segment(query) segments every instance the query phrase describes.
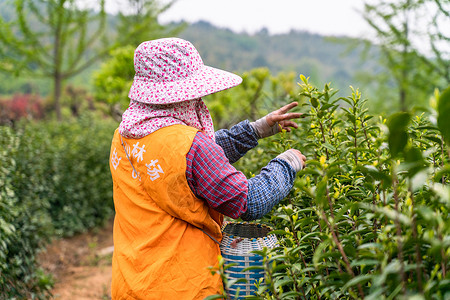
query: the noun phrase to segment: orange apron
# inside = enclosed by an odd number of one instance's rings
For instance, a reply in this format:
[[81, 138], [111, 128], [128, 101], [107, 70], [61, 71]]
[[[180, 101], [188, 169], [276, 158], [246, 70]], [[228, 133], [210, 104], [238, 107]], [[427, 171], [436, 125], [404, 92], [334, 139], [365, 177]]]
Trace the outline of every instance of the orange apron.
[[[172, 125], [158, 130], [142, 139], [127, 139], [120, 136], [117, 129], [112, 142], [110, 164], [113, 181], [114, 202], [116, 212], [114, 224], [114, 249], [112, 271], [112, 299], [202, 299], [209, 295], [218, 293], [223, 285], [219, 275], [211, 275], [208, 267], [217, 265], [217, 258], [220, 253], [219, 245], [198, 228], [200, 228], [220, 242], [222, 235], [220, 230], [224, 217], [193, 194], [186, 180], [186, 155], [198, 130], [184, 125]], [[129, 157], [125, 154], [124, 145]]]

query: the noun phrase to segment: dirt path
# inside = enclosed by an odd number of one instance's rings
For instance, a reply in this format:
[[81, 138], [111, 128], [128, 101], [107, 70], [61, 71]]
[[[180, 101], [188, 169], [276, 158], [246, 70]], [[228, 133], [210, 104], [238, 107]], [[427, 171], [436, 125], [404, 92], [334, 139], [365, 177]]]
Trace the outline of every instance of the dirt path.
[[46, 251], [39, 255], [39, 261], [44, 270], [54, 276], [55, 280], [55, 285], [52, 291], [54, 299], [73, 300], [91, 300], [100, 299], [104, 300], [111, 299], [110, 294], [111, 275], [112, 239], [112, 220], [103, 228], [97, 229], [90, 232], [66, 239], [56, 240], [47, 247]]

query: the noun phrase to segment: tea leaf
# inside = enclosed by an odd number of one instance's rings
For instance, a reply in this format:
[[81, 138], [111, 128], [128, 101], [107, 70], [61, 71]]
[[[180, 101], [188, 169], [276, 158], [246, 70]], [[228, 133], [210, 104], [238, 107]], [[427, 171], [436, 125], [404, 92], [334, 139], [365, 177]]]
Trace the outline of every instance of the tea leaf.
[[438, 170], [438, 171], [435, 176], [434, 179], [435, 182], [438, 182], [443, 179], [441, 178], [444, 176], [450, 176], [450, 164], [446, 164], [442, 169]]
[[398, 218], [399, 221], [405, 225], [411, 226], [411, 219], [408, 217], [390, 208], [386, 207], [380, 207], [364, 203], [359, 203], [360, 207], [367, 209], [369, 209], [375, 212], [377, 212], [387, 217], [392, 220], [396, 220]]
[[360, 275], [355, 277], [346, 283], [342, 288], [343, 290], [347, 290], [348, 288], [353, 286], [359, 284], [372, 280], [373, 277], [375, 277], [371, 274], [368, 274], [364, 275]]
[[324, 250], [331, 244], [331, 240], [328, 239], [319, 244], [319, 245], [314, 253], [313, 258], [313, 263], [316, 269], [317, 268], [319, 267], [319, 262], [323, 257], [325, 255], [325, 251]]
[[323, 146], [329, 150], [334, 151], [336, 151], [336, 148], [330, 144], [326, 142], [322, 144]]
[[318, 184], [316, 190], [316, 200], [318, 205], [323, 206], [326, 204], [326, 191], [328, 180], [329, 179], [325, 176]]
[[410, 114], [406, 112], [400, 112], [391, 116], [388, 121], [389, 135], [388, 140], [389, 144], [389, 148], [393, 157], [396, 157], [405, 148], [408, 141], [408, 134], [406, 128], [409, 123], [410, 119]]
[[437, 123], [438, 127], [442, 134], [448, 146], [450, 143], [450, 91], [450, 87], [449, 87], [440, 95], [438, 105], [438, 116]]
[[351, 264], [352, 267], [361, 266], [375, 265], [379, 264], [379, 261], [375, 259], [361, 259], [363, 260], [352, 261]]
[[429, 140], [438, 144], [441, 144], [441, 139], [439, 137], [427, 135], [428, 136], [424, 136], [424, 138]]
[[220, 299], [224, 299], [224, 296], [220, 295], [209, 295], [211, 296], [207, 296], [204, 300], [211, 300]]
[[277, 289], [282, 286], [289, 285], [287, 284], [291, 284], [295, 281], [293, 279], [289, 278], [281, 280], [280, 280], [275, 283], [275, 288]]

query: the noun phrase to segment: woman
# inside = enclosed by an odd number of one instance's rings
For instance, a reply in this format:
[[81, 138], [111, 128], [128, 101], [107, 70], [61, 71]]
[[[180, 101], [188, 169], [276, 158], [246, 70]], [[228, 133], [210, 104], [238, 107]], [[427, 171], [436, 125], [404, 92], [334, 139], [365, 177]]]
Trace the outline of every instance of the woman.
[[134, 60], [136, 74], [129, 94], [130, 104], [112, 141], [110, 165], [113, 181], [115, 210], [112, 299], [200, 299], [219, 292], [222, 285], [220, 277], [209, 272], [208, 267], [217, 264], [223, 215], [244, 220], [252, 220], [260, 218], [287, 195], [293, 184], [296, 172], [302, 169], [306, 158], [297, 150], [291, 149], [277, 156], [254, 178], [248, 179], [231, 165], [257, 144], [258, 139], [277, 133], [282, 128], [288, 130], [298, 127], [291, 119], [301, 117], [300, 113], [286, 113], [298, 103], [292, 103], [255, 122], [244, 121], [227, 130], [214, 131], [210, 113], [200, 97], [236, 86], [243, 81], [239, 76], [204, 65], [197, 51], [191, 43], [178, 38], [167, 38], [142, 43], [136, 50]]

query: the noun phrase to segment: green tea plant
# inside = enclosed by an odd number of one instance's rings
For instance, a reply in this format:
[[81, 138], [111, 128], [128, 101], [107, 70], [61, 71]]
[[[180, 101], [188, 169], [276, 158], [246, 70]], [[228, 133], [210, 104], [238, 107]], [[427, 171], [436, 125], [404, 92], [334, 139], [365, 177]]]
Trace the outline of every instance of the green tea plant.
[[[0, 299], [47, 299], [53, 282], [52, 278], [44, 273], [37, 265], [36, 260], [37, 249], [46, 241], [51, 233], [50, 226], [50, 219], [45, 211], [47, 204], [45, 200], [41, 201], [27, 197], [21, 198], [14, 185], [15, 178], [19, 176], [17, 168], [17, 155], [20, 148], [20, 139], [11, 128], [0, 126]], [[23, 177], [27, 183], [24, 187], [32, 187], [34, 179]], [[31, 195], [31, 191], [26, 191], [27, 195]]]
[[107, 119], [100, 119], [99, 115], [86, 114], [78, 119], [72, 119], [61, 122], [50, 121], [42, 122], [22, 122], [14, 129], [7, 126], [0, 126], [0, 299], [48, 299], [53, 282], [51, 275], [45, 274], [37, 262], [37, 253], [54, 237], [70, 236], [100, 225], [113, 216], [112, 183], [108, 163], [111, 138], [118, 123]]
[[[351, 96], [336, 98], [336, 92], [327, 83], [322, 91], [311, 85], [306, 77], [301, 76], [301, 95], [305, 101], [303, 107], [307, 116], [301, 123], [301, 127], [290, 134], [262, 143], [266, 153], [279, 152], [290, 147], [298, 148], [308, 157], [307, 167], [299, 173], [291, 194], [262, 221], [270, 224], [280, 239], [280, 246], [264, 254], [270, 261], [266, 266], [267, 279], [260, 287], [256, 299], [448, 299], [450, 295], [450, 215], [450, 157], [449, 144], [450, 88], [441, 95], [437, 92], [428, 112], [414, 116], [406, 112], [395, 113], [388, 118], [373, 118], [365, 107], [366, 101], [358, 90], [351, 88]], [[249, 176], [258, 169], [251, 170], [244, 160], [241, 164]], [[247, 159], [251, 161], [260, 155], [255, 148]]]
[[17, 170], [16, 175], [13, 179], [13, 184], [16, 195], [23, 201], [27, 199], [34, 202], [38, 211], [46, 210], [51, 219], [51, 224], [55, 230], [54, 234], [61, 236], [69, 236], [103, 224], [113, 214], [112, 191], [112, 183], [109, 170], [109, 151], [111, 138], [117, 124], [109, 119], [97, 120], [98, 115], [92, 114], [86, 114], [77, 119], [70, 119], [64, 122], [56, 122], [52, 121], [31, 123], [23, 123], [17, 130], [17, 135], [20, 141], [15, 157]]

